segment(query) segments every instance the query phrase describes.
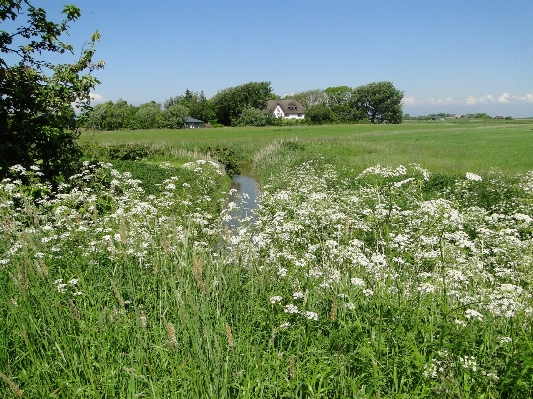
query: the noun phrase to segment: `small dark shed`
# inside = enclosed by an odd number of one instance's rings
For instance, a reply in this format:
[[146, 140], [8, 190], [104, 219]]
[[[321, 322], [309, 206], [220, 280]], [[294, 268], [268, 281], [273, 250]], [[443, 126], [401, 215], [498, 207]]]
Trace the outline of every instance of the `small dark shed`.
[[205, 126], [205, 122], [189, 117], [185, 119], [184, 124], [184, 128], [204, 128]]

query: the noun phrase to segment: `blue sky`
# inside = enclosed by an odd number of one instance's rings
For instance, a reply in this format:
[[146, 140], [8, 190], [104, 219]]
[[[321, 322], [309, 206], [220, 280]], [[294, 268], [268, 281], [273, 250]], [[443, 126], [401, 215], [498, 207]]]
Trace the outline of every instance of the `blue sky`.
[[102, 35], [95, 58], [105, 60], [106, 68], [96, 74], [102, 83], [94, 90], [97, 101], [124, 99], [135, 105], [151, 101], [162, 102], [172, 96], [183, 94], [186, 88], [204, 92], [208, 98], [221, 89], [253, 81], [270, 81], [275, 93], [280, 95], [312, 89], [343, 85], [354, 87], [376, 81], [392, 81], [397, 88], [405, 92], [404, 112], [413, 115], [443, 112], [455, 113], [484, 112], [494, 115], [521, 117], [533, 116], [533, 0], [416, 0], [301, 0], [213, 0], [207, 1], [153, 0], [33, 0], [32, 4], [45, 8], [49, 16], [58, 21], [63, 3], [73, 3], [82, 9], [81, 19], [71, 25], [71, 37], [66, 40], [79, 49], [96, 28]]

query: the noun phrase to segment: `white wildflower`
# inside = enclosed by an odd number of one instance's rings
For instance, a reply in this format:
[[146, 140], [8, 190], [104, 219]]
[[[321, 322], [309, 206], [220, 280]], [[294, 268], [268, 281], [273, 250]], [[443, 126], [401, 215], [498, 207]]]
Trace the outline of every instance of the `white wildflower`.
[[468, 324], [464, 321], [457, 319], [453, 322], [455, 322], [455, 324], [462, 327], [466, 327], [467, 325]]
[[473, 318], [478, 320], [481, 321], [483, 320], [483, 315], [477, 311], [472, 309], [467, 309], [465, 312], [465, 316], [467, 319], [471, 319]]
[[419, 292], [429, 294], [435, 292], [436, 288], [434, 285], [427, 283], [423, 283], [419, 285], [418, 284], [417, 289]]
[[307, 319], [312, 320], [318, 321], [318, 314], [314, 312], [310, 311], [307, 311], [302, 314], [307, 318]]
[[302, 299], [304, 298], [304, 294], [301, 292], [296, 292], [293, 294], [293, 298], [296, 299]]
[[285, 313], [294, 314], [299, 312], [297, 306], [293, 304], [287, 304], [285, 307], [284, 311]]
[[57, 291], [62, 294], [66, 292], [66, 288], [68, 285], [69, 284], [61, 283], [57, 285]]
[[436, 378], [438, 369], [437, 368], [437, 364], [433, 363], [429, 364], [424, 365], [424, 369], [423, 374], [425, 378]]
[[482, 177], [473, 173], [469, 172], [466, 172], [466, 177], [468, 180], [475, 181], [482, 181]]
[[350, 279], [351, 283], [357, 287], [364, 287], [366, 284], [363, 279], [355, 277]]
[[467, 356], [463, 357], [460, 357], [460, 360], [464, 369], [470, 369], [475, 372], [476, 370], [477, 372], [477, 364], [475, 358], [472, 356]]

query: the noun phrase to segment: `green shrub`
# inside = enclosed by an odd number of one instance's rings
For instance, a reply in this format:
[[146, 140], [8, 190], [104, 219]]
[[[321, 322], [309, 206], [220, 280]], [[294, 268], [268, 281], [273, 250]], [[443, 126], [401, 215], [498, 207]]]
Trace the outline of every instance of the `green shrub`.
[[108, 155], [110, 159], [125, 160], [135, 160], [147, 158], [149, 156], [154, 154], [154, 148], [151, 146], [142, 144], [134, 143], [128, 144], [121, 144], [113, 146], [108, 147]]
[[204, 152], [214, 158], [219, 162], [224, 165], [227, 174], [231, 176], [240, 174], [241, 170], [238, 164], [239, 160], [234, 149], [233, 149], [216, 145], [218, 146], [212, 147], [208, 146], [204, 151]]
[[232, 120], [232, 126], [266, 126], [267, 122], [267, 118], [265, 116], [262, 111], [256, 108], [246, 108], [237, 119]]
[[309, 123], [314, 124], [323, 124], [332, 123], [336, 122], [336, 117], [333, 111], [327, 106], [323, 104], [319, 104], [312, 106], [308, 107], [306, 113], [306, 119]]

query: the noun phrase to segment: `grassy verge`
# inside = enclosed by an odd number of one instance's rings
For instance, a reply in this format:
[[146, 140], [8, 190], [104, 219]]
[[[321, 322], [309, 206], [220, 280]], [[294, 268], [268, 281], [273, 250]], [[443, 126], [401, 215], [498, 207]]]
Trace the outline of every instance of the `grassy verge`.
[[[0, 385], [4, 397], [100, 397], [312, 398], [531, 397], [533, 393], [533, 174], [511, 176], [494, 171], [486, 174], [432, 174], [418, 165], [374, 167], [358, 171], [335, 161], [339, 159], [304, 140], [276, 141], [254, 153], [255, 166], [262, 183], [261, 203], [250, 227], [244, 222], [238, 230], [222, 231], [231, 212], [224, 209], [227, 177], [217, 163], [200, 159], [173, 169], [151, 194], [130, 173], [116, 170], [107, 164], [87, 164], [85, 170], [54, 192], [42, 185], [21, 186], [16, 176], [0, 184], [0, 332]], [[31, 179], [32, 171], [23, 172]]]

